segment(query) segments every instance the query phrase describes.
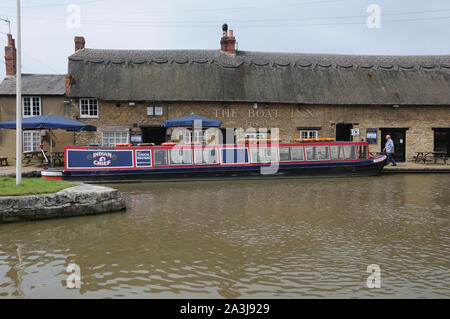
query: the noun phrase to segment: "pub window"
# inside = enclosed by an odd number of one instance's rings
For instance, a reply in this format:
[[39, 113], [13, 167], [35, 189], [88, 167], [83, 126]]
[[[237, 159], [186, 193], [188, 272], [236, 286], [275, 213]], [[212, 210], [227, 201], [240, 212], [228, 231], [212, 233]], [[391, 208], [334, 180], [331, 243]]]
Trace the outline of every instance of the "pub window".
[[312, 161], [329, 160], [329, 150], [328, 146], [306, 146], [305, 149], [306, 154], [306, 158], [308, 161]]
[[304, 139], [311, 138], [318, 138], [318, 130], [300, 130], [300, 138], [306, 138]]
[[356, 158], [356, 149], [355, 145], [344, 145], [344, 150], [345, 158], [348, 160], [355, 160]]
[[35, 152], [40, 150], [41, 139], [41, 135], [40, 131], [24, 131], [23, 134], [23, 152]]
[[294, 146], [296, 147], [291, 147], [291, 160], [294, 161], [302, 161], [304, 160], [303, 147], [299, 146]]
[[275, 156], [271, 156], [274, 155], [271, 147], [252, 147], [251, 149], [250, 147], [251, 155], [251, 159], [252, 163], [267, 163], [272, 161], [276, 161]]
[[291, 160], [290, 148], [288, 147], [280, 147], [279, 149], [280, 161], [283, 162], [287, 162]]
[[343, 148], [342, 145], [334, 145], [330, 146], [331, 155], [331, 159], [334, 160], [344, 160]]
[[437, 152], [445, 152], [449, 157], [450, 155], [450, 128], [444, 128], [440, 129], [434, 129], [434, 151]]
[[103, 131], [102, 134], [102, 145], [105, 146], [114, 146], [117, 144], [125, 144], [129, 143], [129, 132], [127, 131]]
[[203, 143], [203, 141], [204, 135], [202, 130], [194, 130], [193, 133], [193, 142], [196, 143]]
[[42, 112], [41, 111], [41, 99], [42, 98], [34, 96], [36, 97], [23, 97], [22, 101], [23, 117], [27, 117], [40, 116]]
[[219, 163], [218, 154], [218, 150], [214, 148], [194, 148], [195, 162], [196, 165], [204, 165], [217, 164]]
[[161, 107], [155, 106], [151, 106], [153, 107], [147, 107], [147, 115], [152, 116], [159, 116], [163, 115], [163, 108]]
[[96, 99], [80, 99], [80, 117], [83, 118], [98, 118], [98, 100]]
[[192, 165], [192, 149], [188, 148], [174, 148], [170, 150], [169, 149], [170, 157], [170, 165]]
[[155, 166], [159, 166], [159, 167], [163, 166], [167, 166], [167, 152], [165, 149], [161, 149], [159, 150], [154, 150], [153, 153], [154, 162]]
[[182, 143], [186, 144], [187, 143], [191, 143], [192, 141], [192, 133], [191, 131], [187, 129], [183, 129], [181, 132], [181, 134], [179, 136], [179, 142]]

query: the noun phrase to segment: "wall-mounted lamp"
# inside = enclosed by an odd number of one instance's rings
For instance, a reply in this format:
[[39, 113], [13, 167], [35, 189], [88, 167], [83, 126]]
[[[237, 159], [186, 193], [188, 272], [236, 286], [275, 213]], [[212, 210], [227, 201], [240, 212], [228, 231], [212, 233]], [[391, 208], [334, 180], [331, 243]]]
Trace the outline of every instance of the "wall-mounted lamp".
[[257, 110], [255, 109], [258, 109], [258, 103], [254, 103], [253, 108], [253, 109]]
[[399, 105], [395, 104], [397, 105], [393, 105], [393, 108], [399, 108]]
[[129, 102], [129, 106], [135, 106], [136, 105], [135, 102]]

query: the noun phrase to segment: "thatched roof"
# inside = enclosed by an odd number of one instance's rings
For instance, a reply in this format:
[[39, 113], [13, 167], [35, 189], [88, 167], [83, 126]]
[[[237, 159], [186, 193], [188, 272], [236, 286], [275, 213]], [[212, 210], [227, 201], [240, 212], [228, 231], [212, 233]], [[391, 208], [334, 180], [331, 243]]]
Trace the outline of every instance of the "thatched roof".
[[69, 96], [74, 97], [96, 97], [103, 100], [142, 101], [200, 101], [290, 103], [327, 104], [395, 104], [450, 105], [450, 55], [442, 56], [363, 56], [312, 54], [271, 53], [240, 51], [234, 56], [214, 50], [114, 50], [82, 49], [69, 57], [69, 73], [73, 76]]
[[[22, 74], [22, 95], [65, 95], [65, 75], [33, 74]], [[16, 95], [16, 76], [7, 76], [0, 84], [0, 95]]]

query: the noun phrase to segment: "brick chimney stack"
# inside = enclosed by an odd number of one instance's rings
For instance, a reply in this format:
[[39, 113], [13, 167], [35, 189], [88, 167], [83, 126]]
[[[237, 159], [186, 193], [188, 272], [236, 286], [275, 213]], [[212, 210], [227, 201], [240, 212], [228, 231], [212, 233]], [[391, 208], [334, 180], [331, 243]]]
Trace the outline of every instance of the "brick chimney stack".
[[233, 34], [233, 30], [228, 31], [228, 26], [229, 25], [225, 24], [222, 26], [223, 34], [223, 35], [220, 42], [221, 44], [221, 52], [225, 52], [226, 53], [235, 55], [236, 54], [236, 50], [235, 46], [236, 40]]
[[81, 36], [75, 36], [75, 52], [77, 52], [77, 51], [85, 48], [85, 38]]
[[66, 74], [65, 77], [65, 89], [66, 95], [68, 95], [71, 83], [71, 76], [70, 74]]
[[9, 35], [8, 33], [8, 44], [5, 48], [5, 54], [6, 74], [8, 76], [12, 76], [16, 75], [17, 69], [17, 56], [16, 52], [15, 41], [10, 33]]

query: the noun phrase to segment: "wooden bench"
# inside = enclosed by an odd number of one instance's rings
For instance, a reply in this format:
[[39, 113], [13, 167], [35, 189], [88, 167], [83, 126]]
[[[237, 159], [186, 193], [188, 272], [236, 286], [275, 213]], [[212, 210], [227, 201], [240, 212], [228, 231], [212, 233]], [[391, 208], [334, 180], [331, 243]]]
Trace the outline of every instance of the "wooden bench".
[[2, 165], [8, 166], [9, 164], [8, 165], [8, 161], [7, 157], [0, 157], [0, 166], [4, 166]]

